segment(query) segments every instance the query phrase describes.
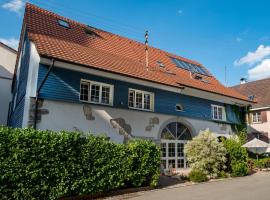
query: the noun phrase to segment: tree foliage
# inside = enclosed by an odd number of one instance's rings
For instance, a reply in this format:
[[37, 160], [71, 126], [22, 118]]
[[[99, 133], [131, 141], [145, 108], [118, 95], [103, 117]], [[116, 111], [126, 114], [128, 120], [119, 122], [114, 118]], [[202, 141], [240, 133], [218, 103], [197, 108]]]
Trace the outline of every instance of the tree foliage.
[[209, 131], [209, 129], [204, 130], [206, 131], [201, 131], [199, 135], [195, 137], [185, 145], [185, 151], [190, 167], [194, 170], [200, 171], [204, 173], [205, 175], [209, 175], [213, 177], [217, 177], [220, 172], [226, 168], [225, 164], [226, 162], [226, 150], [223, 145], [223, 144], [218, 142], [217, 138]]
[[223, 143], [227, 151], [227, 156], [226, 154], [227, 160], [227, 171], [233, 175], [231, 176], [243, 176], [247, 175], [248, 171], [248, 154], [246, 148], [242, 147], [242, 145], [244, 141], [244, 134], [241, 133], [242, 137], [233, 137], [226, 139], [223, 140]]

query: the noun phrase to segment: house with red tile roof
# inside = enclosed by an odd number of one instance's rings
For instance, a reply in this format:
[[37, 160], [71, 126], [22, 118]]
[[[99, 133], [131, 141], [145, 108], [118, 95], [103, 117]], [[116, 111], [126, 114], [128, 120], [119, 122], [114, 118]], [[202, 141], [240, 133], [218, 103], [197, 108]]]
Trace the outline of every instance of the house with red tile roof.
[[248, 114], [248, 127], [249, 139], [253, 139], [255, 137], [269, 143], [270, 133], [270, 78], [266, 78], [268, 79], [264, 79], [250, 82], [241, 82], [243, 83], [232, 87], [235, 90], [251, 99], [255, 99], [257, 103], [253, 105]]
[[234, 133], [234, 125], [242, 123], [242, 117], [246, 108], [253, 102], [244, 95], [222, 85], [201, 63], [176, 55], [167, 52], [127, 38], [83, 24], [27, 3], [21, 33], [19, 49], [13, 85], [13, 96], [12, 107], [8, 124], [13, 127], [27, 127], [32, 126], [38, 129], [63, 130], [76, 130], [97, 135], [104, 134], [112, 140], [121, 143], [136, 138], [143, 138], [152, 140], [161, 145], [163, 166], [166, 170], [170, 166], [178, 169], [188, 167], [183, 150], [185, 143], [201, 131], [208, 128], [219, 137], [228, 137]]

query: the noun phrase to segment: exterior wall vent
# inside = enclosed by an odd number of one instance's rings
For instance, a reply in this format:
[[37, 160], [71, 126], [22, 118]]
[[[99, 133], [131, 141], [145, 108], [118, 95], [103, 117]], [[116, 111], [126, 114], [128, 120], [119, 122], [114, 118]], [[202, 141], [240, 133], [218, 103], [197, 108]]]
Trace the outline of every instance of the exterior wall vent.
[[176, 104], [175, 108], [177, 112], [178, 111], [184, 111], [184, 109], [182, 105], [180, 104]]

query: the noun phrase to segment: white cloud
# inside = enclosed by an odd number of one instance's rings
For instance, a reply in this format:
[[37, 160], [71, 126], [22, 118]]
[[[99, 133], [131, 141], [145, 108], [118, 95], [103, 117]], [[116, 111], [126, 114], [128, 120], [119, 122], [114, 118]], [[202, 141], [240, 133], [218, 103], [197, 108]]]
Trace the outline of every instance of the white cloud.
[[270, 59], [264, 59], [262, 62], [253, 68], [249, 70], [248, 69], [248, 74], [249, 80], [257, 80], [266, 78], [270, 77]]
[[177, 12], [180, 16], [183, 12], [182, 10], [178, 10]]
[[247, 52], [249, 53], [245, 56], [239, 59], [234, 62], [234, 65], [240, 65], [247, 64], [251, 65], [261, 61], [265, 58], [270, 55], [270, 46], [268, 46], [260, 45], [255, 52]]
[[12, 12], [16, 12], [16, 13], [20, 14], [22, 9], [23, 9], [25, 2], [22, 0], [12, 0], [2, 5], [1, 7], [8, 10]]
[[0, 38], [0, 42], [1, 42], [7, 45], [8, 46], [9, 46], [17, 50], [18, 48], [19, 40], [15, 38], [7, 38], [9, 39], [4, 38]]

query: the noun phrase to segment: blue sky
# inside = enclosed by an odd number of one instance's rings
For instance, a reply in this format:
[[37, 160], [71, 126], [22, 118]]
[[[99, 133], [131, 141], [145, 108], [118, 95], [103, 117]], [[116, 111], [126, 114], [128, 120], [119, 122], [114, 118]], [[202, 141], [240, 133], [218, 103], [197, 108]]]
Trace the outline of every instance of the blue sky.
[[[132, 0], [80, 0], [76, 1], [64, 0], [31, 0], [30, 2], [35, 4], [41, 7], [90, 25], [140, 41], [144, 41], [144, 31], [149, 29], [149, 45], [198, 61], [208, 68], [216, 78], [225, 84], [225, 65], [227, 68], [227, 85], [239, 84], [239, 78], [246, 77], [249, 81], [270, 77], [270, 14], [269, 9], [270, 5], [270, 1], [228, 0], [183, 0], [179, 1], [169, 0]], [[21, 0], [0, 0], [0, 27], [2, 27], [0, 33], [0, 41], [4, 42], [14, 47], [17, 45], [23, 17], [23, 9], [25, 1]]]

